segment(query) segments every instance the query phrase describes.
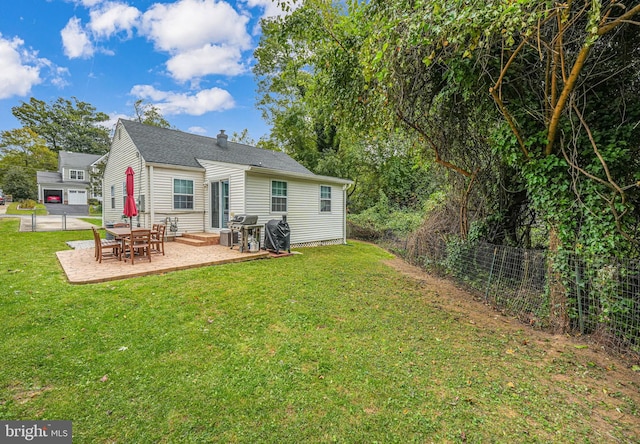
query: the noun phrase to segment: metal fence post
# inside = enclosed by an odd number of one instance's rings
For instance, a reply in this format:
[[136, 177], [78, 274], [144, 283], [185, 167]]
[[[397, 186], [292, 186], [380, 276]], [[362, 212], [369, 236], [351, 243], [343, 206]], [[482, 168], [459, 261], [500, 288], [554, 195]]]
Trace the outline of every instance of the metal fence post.
[[36, 210], [34, 210], [32, 214], [32, 218], [31, 225], [32, 223], [31, 231], [34, 232], [36, 231]]
[[62, 216], [62, 230], [65, 231], [66, 231], [66, 218], [67, 214], [65, 211]]

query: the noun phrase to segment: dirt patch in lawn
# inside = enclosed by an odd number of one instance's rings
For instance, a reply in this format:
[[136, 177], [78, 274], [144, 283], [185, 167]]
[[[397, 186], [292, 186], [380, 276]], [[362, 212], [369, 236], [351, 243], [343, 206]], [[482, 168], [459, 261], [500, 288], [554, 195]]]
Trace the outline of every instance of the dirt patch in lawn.
[[602, 347], [568, 335], [555, 335], [532, 328], [515, 318], [503, 315], [451, 281], [430, 274], [398, 258], [386, 261], [387, 265], [417, 281], [424, 290], [425, 303], [455, 314], [462, 322], [466, 321], [480, 328], [507, 335], [525, 331], [523, 345], [536, 347], [543, 351], [538, 365], [541, 370], [541, 383], [547, 384], [551, 391], [560, 391], [569, 403], [580, 403], [592, 411], [591, 426], [602, 433], [605, 438], [612, 427], [625, 429], [628, 434], [640, 437], [640, 374], [638, 364], [607, 353]]

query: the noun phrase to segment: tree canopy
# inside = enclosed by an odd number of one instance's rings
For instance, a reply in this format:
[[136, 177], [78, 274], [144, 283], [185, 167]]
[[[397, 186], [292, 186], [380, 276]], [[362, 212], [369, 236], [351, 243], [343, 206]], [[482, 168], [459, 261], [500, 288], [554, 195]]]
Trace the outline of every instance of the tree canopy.
[[32, 97], [29, 101], [12, 108], [13, 115], [22, 123], [23, 127], [29, 129], [45, 140], [48, 148], [55, 152], [66, 151], [93, 154], [104, 154], [108, 151], [110, 143], [109, 129], [102, 125], [110, 118], [104, 113], [96, 111], [95, 107], [74, 97], [70, 100], [59, 97], [55, 102], [47, 103]]
[[316, 122], [334, 127], [340, 146], [350, 146], [349, 157], [370, 147], [364, 140], [389, 140], [399, 129], [409, 143], [419, 148], [423, 162], [434, 162], [450, 172], [442, 186], [459, 194], [461, 231], [464, 236], [473, 222], [494, 225], [483, 232], [502, 232], [496, 239], [511, 243], [525, 242], [527, 232], [535, 221], [542, 221], [563, 248], [584, 248], [596, 254], [638, 254], [638, 164], [640, 145], [640, 112], [638, 71], [640, 61], [639, 2], [598, 1], [544, 2], [531, 0], [494, 2], [386, 0], [335, 2], [309, 0], [287, 16], [269, 21], [256, 55], [263, 94], [259, 103], [274, 126], [272, 136], [283, 141], [301, 160], [320, 155], [313, 129]]

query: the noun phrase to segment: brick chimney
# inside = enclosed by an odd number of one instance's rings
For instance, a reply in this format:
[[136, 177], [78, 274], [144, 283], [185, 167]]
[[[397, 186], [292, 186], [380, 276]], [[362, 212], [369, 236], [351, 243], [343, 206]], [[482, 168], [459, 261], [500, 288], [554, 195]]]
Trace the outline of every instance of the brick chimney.
[[225, 130], [220, 130], [220, 134], [217, 135], [217, 145], [222, 148], [227, 148], [228, 145], [227, 144], [228, 135], [225, 134]]

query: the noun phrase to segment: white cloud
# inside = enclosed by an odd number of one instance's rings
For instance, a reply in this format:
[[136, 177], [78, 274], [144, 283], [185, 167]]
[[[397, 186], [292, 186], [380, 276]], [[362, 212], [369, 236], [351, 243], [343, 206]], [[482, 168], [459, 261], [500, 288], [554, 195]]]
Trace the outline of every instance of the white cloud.
[[199, 126], [193, 126], [188, 128], [188, 131], [192, 133], [199, 134], [206, 134], [207, 132], [208, 131], [204, 128]]
[[120, 113], [111, 113], [109, 114], [109, 118], [106, 122], [102, 122], [102, 126], [107, 127], [110, 131], [114, 130], [119, 119], [132, 120], [133, 118], [134, 117], [130, 116]]
[[225, 44], [245, 50], [250, 49], [251, 39], [245, 28], [249, 20], [248, 16], [238, 14], [228, 3], [214, 0], [181, 0], [170, 4], [154, 4], [149, 10], [144, 13], [142, 23], [142, 33], [152, 40], [158, 49], [175, 54], [183, 51], [201, 48], [207, 44]]
[[251, 38], [246, 29], [249, 19], [248, 15], [239, 14], [228, 2], [214, 0], [180, 0], [171, 4], [155, 4], [142, 16], [142, 26], [140, 32], [153, 42], [157, 49], [169, 53], [171, 57], [166, 64], [169, 74], [178, 82], [192, 81], [197, 85], [199, 79], [208, 75], [236, 75], [244, 73], [247, 69], [242, 60], [242, 52], [251, 49]]
[[68, 68], [54, 66], [47, 61], [46, 67], [49, 67], [52, 74], [51, 83], [55, 86], [61, 89], [62, 88], [69, 85], [67, 78], [70, 74]]
[[246, 71], [246, 67], [242, 63], [241, 51], [237, 47], [221, 46], [206, 44], [204, 47], [181, 53], [171, 58], [166, 65], [173, 78], [181, 82], [213, 74], [228, 75], [237, 75]]
[[82, 27], [80, 19], [76, 17], [72, 17], [68, 22], [64, 29], [61, 31], [61, 35], [65, 54], [69, 59], [78, 58], [87, 58], [93, 55], [94, 49], [87, 33]]
[[88, 8], [98, 5], [104, 1], [105, 0], [73, 0], [74, 3]]
[[119, 32], [126, 32], [127, 36], [131, 36], [133, 28], [136, 26], [141, 13], [137, 8], [118, 2], [106, 2], [99, 8], [90, 10], [90, 18], [89, 27], [96, 36], [108, 38]]
[[24, 41], [16, 37], [10, 40], [2, 38], [0, 33], [0, 66], [3, 66], [0, 70], [0, 99], [5, 99], [14, 96], [24, 96], [30, 93], [32, 87], [42, 82], [40, 75], [41, 66], [44, 59], [37, 59], [37, 53], [23, 49]]
[[163, 115], [176, 115], [180, 114], [195, 115], [201, 115], [213, 111], [222, 111], [233, 108], [235, 105], [234, 99], [229, 92], [223, 89], [214, 87], [210, 89], [202, 90], [193, 95], [156, 90], [152, 85], [137, 85], [132, 88], [131, 93], [135, 97], [154, 102], [153, 105], [157, 107]]
[[[89, 22], [84, 28], [79, 18], [72, 18], [61, 33], [66, 56], [70, 58], [88, 58], [98, 51], [113, 56], [113, 51], [100, 46], [100, 42], [122, 33], [130, 38], [134, 31], [151, 41], [156, 49], [169, 55], [166, 65], [167, 73], [175, 80], [181, 83], [192, 81], [192, 87], [199, 85], [201, 78], [210, 75], [221, 75], [234, 76], [244, 73], [249, 69], [243, 53], [252, 49], [252, 39], [247, 30], [250, 17], [248, 12], [239, 12], [226, 0], [177, 0], [170, 3], [155, 3], [144, 13], [128, 4], [127, 0], [66, 0], [89, 9]], [[246, 0], [253, 8], [257, 5], [271, 11], [273, 7], [270, 0]]]

